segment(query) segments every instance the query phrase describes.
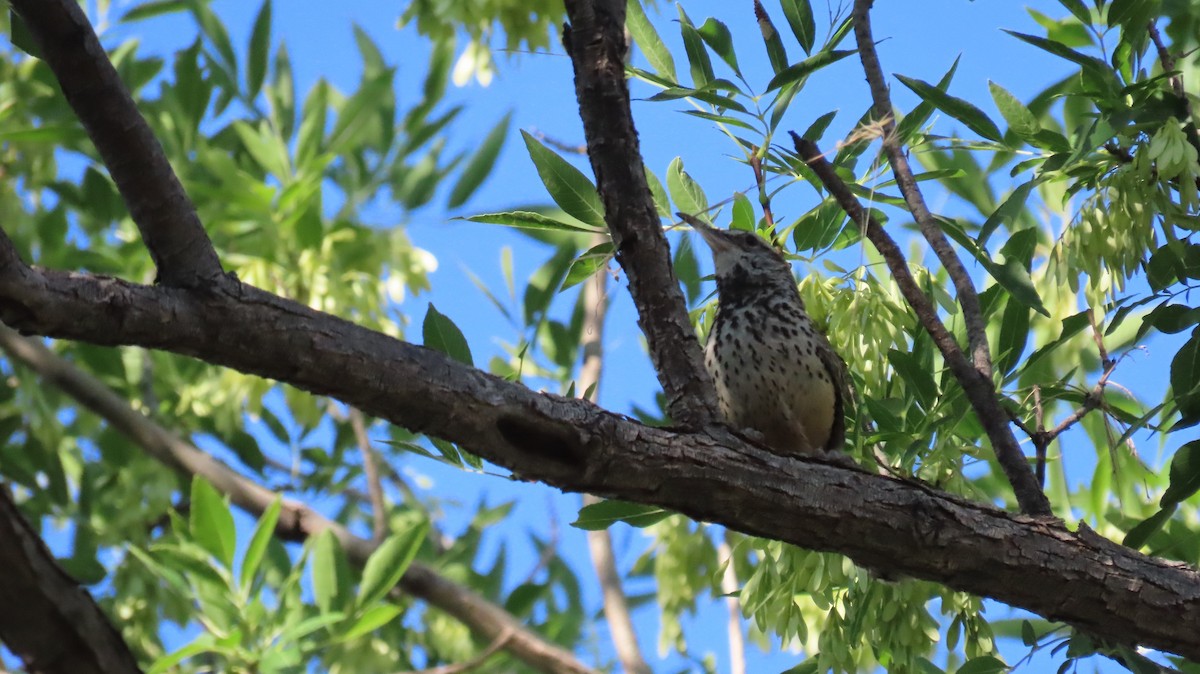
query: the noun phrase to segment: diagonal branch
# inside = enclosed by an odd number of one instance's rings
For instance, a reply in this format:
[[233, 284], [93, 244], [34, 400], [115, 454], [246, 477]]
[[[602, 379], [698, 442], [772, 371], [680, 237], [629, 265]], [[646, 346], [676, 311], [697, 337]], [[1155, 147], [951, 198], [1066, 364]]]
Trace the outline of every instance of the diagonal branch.
[[566, 5], [570, 23], [564, 30], [564, 43], [574, 65], [576, 93], [587, 141], [588, 151], [614, 245], [616, 258], [626, 275], [654, 366], [668, 400], [668, 411], [676, 422], [695, 428], [704, 426], [716, 417], [716, 396], [710, 377], [703, 366], [702, 353], [687, 314], [683, 296], [670, 262], [670, 254], [646, 179], [632, 117], [623, 61], [625, 0], [567, 0]]
[[142, 672], [126, 643], [88, 592], [62, 570], [37, 533], [25, 519], [11, 499], [6, 485], [0, 485], [0, 569], [0, 600], [7, 609], [0, 612], [0, 641], [24, 663], [26, 671], [50, 674], [117, 674]]
[[882, 143], [898, 186], [921, 232], [953, 281], [959, 303], [962, 307], [972, 360], [979, 376], [990, 379], [993, 374], [985, 324], [978, 295], [969, 274], [927, 207], [896, 132], [893, 107], [876, 50], [870, 23], [869, 12], [874, 0], [855, 0], [852, 16], [859, 55], [873, 99], [876, 117], [882, 128]]
[[223, 275], [216, 251], [158, 142], [113, 67], [78, 2], [74, 0], [11, 0], [11, 5], [31, 32], [43, 58], [53, 71], [66, 98], [87, 131], [125, 201], [158, 270], [158, 282], [171, 286], [196, 287], [221, 282]]
[[[0, 325], [0, 348], [12, 358], [28, 367], [128, 436], [154, 459], [185, 476], [201, 476], [230, 498], [234, 505], [257, 517], [277, 498], [277, 494], [243, 476], [215, 458], [181, 439], [131, 407], [128, 402], [102, 383], [55, 354], [38, 342], [23, 338], [8, 326]], [[546, 641], [519, 623], [511, 614], [468, 589], [442, 577], [431, 568], [414, 561], [401, 579], [398, 588], [450, 614], [485, 639], [495, 640], [506, 634], [505, 649], [534, 669], [549, 674], [596, 674], [566, 651]], [[300, 503], [285, 500], [275, 534], [284, 540], [303, 540], [327, 529], [332, 530], [353, 562], [362, 566], [378, 544], [356, 536], [337, 523]], [[0, 599], [8, 600], [1, 590]]]
[[[1055, 521], [1015, 515], [912, 483], [814, 459], [779, 457], [745, 443], [718, 426], [694, 434], [649, 427], [582, 401], [534, 391], [457, 362], [437, 352], [403, 342], [243, 284], [239, 296], [139, 285], [115, 279], [33, 269], [21, 263], [6, 236], [0, 239], [0, 319], [24, 332], [107, 345], [135, 345], [176, 352], [332, 397], [388, 421], [453, 442], [524, 479], [540, 481], [559, 488], [659, 506], [752, 535], [849, 556], [862, 566], [930, 581], [997, 600], [1123, 643], [1143, 645], [1200, 660], [1200, 573], [1115, 544], [1083, 527], [1072, 533]], [[494, 622], [486, 638], [495, 638], [512, 617], [487, 603], [496, 614], [477, 615], [477, 604], [439, 594], [449, 583], [422, 567], [412, 567], [402, 587], [466, 622], [474, 616]], [[195, 457], [198, 466], [217, 471], [219, 485], [238, 502], [264, 508], [275, 494], [211, 467], [212, 457]], [[332, 526], [299, 508], [282, 522], [310, 526], [296, 534]], [[351, 536], [343, 544], [357, 556], [367, 554], [370, 544]], [[551, 648], [539, 641], [529, 648]]]
[[863, 208], [814, 143], [792, 133], [797, 153], [814, 172], [850, 218], [862, 231], [883, 257], [901, 292], [943, 356], [944, 360], [959, 382], [992, 443], [996, 456], [1010, 483], [1022, 512], [1032, 515], [1051, 515], [1050, 504], [1029, 467], [1012, 431], [1007, 422], [1008, 417], [1001, 405], [990, 379], [982, 377], [967, 359], [961, 348], [939, 317], [931, 301], [921, 290], [908, 268], [907, 261], [895, 241]]

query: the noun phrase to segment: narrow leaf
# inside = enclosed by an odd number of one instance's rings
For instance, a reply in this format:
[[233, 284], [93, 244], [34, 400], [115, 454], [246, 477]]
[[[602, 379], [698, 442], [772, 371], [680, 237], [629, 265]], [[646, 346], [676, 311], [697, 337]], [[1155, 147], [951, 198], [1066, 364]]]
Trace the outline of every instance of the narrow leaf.
[[370, 555], [365, 565], [359, 590], [357, 606], [362, 607], [370, 607], [385, 596], [399, 581], [413, 560], [428, 534], [429, 526], [428, 521], [423, 521], [418, 525], [390, 536]]
[[242, 563], [239, 576], [242, 593], [247, 593], [252, 585], [268, 546], [275, 534], [275, 528], [278, 521], [282, 506], [282, 499], [277, 497], [263, 512], [259, 519], [249, 544], [242, 558]]
[[787, 68], [788, 62], [787, 54], [777, 30], [759, 0], [754, 0], [754, 11], [773, 71], [777, 74]]
[[997, 142], [1002, 142], [1002, 135], [995, 123], [981, 110], [968, 101], [949, 95], [936, 87], [920, 80], [898, 75], [896, 77], [919, 96], [947, 114], [963, 123], [974, 132], [987, 139]]
[[740, 77], [741, 73], [734, 48], [734, 43], [728, 27], [722, 22], [710, 17], [697, 30], [703, 41], [735, 71]]
[[640, 0], [628, 0], [627, 4], [626, 23], [632, 37], [656, 73], [674, 82], [678, 80], [672, 55], [647, 17], [641, 5]]
[[1012, 131], [1023, 139], [1034, 139], [1041, 130], [1040, 125], [1031, 111], [1018, 99], [1012, 94], [1001, 86], [989, 80], [989, 88], [994, 101]]
[[669, 165], [667, 173], [667, 188], [674, 203], [679, 210], [707, 222], [709, 221], [708, 208], [708, 200], [700, 187], [683, 168], [683, 160], [677, 156]]
[[556, 153], [546, 147], [529, 133], [522, 131], [526, 147], [542, 181], [554, 202], [567, 213], [585, 224], [598, 228], [605, 228], [604, 211], [595, 187], [584, 174]]
[[264, 0], [254, 23], [249, 43], [247, 67], [247, 97], [252, 100], [258, 95], [266, 76], [269, 55], [272, 8], [271, 0]]
[[624, 522], [634, 527], [643, 528], [661, 521], [674, 513], [655, 506], [623, 502], [615, 500], [608, 500], [586, 506], [581, 509], [576, 520], [570, 525], [585, 530], [602, 530], [618, 522]]
[[197, 477], [192, 480], [191, 493], [191, 508], [189, 514], [189, 525], [191, 533], [196, 542], [223, 564], [227, 568], [231, 568], [236, 544], [236, 533], [233, 517], [221, 494], [203, 478]]
[[496, 124], [465, 166], [460, 177], [452, 190], [447, 203], [449, 208], [455, 208], [465, 203], [482, 184], [491, 172], [507, 137], [508, 129], [512, 114], [511, 110]]
[[487, 213], [474, 215], [456, 219], [507, 226], [522, 229], [577, 232], [593, 233], [603, 230], [574, 223], [561, 221], [538, 213], [525, 211], [511, 211], [509, 212]]
[[822, 50], [816, 54], [796, 64], [791, 66], [776, 74], [768, 84], [767, 91], [771, 91], [794, 82], [801, 83], [814, 72], [855, 53], [858, 50]]
[[815, 42], [816, 32], [813, 12], [809, 0], [781, 0], [783, 11], [791, 29], [806, 55], [810, 53]]

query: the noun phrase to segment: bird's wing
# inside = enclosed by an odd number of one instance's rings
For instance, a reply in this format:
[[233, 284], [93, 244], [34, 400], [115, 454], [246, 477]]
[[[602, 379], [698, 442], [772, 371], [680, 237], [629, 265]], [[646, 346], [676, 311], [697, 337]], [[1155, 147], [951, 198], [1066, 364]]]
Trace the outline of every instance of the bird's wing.
[[824, 449], [831, 451], [843, 449], [845, 442], [845, 406], [847, 401], [852, 399], [849, 389], [849, 379], [845, 362], [833, 349], [831, 344], [822, 336], [821, 348], [816, 349], [817, 354], [825, 368], [833, 383], [835, 406], [830, 434]]

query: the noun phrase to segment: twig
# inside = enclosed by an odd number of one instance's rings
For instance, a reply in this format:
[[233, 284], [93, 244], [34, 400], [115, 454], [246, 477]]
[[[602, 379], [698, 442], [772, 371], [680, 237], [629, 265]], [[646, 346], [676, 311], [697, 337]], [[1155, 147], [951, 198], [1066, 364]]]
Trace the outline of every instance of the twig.
[[741, 609], [740, 600], [737, 595], [739, 584], [733, 558], [733, 549], [729, 542], [730, 532], [725, 530], [724, 535], [718, 546], [718, 558], [727, 560], [721, 583], [721, 591], [726, 595], [725, 600], [728, 613], [727, 629], [729, 642], [730, 674], [746, 674], [745, 644], [741, 624]]
[[373, 521], [373, 540], [377, 543], [381, 542], [387, 537], [389, 530], [387, 506], [377, 463], [378, 459], [367, 435], [363, 412], [355, 408], [350, 408], [348, 416], [362, 460], [363, 467], [367, 483]]
[[465, 662], [418, 670], [411, 670], [397, 674], [465, 674], [482, 666], [486, 661], [503, 648], [506, 643], [513, 637], [514, 633], [510, 628], [497, 636], [485, 650], [473, 658]]
[[[108, 422], [113, 428], [127, 436], [153, 458], [185, 476], [202, 476], [240, 508], [257, 518], [279, 497], [276, 493], [243, 476], [215, 458], [190, 444], [130, 407], [127, 401], [102, 383], [52, 352], [39, 342], [24, 338], [6, 326], [0, 324], [0, 348]], [[515, 631], [507, 646], [513, 655], [535, 669], [548, 674], [598, 674], [577, 660], [571, 653], [547, 641], [524, 627], [508, 612], [467, 588], [446, 579], [420, 562], [413, 562], [398, 584], [402, 590], [423, 600], [454, 617], [485, 638], [493, 639], [508, 629]], [[332, 531], [353, 563], [363, 565], [377, 545], [349, 532], [346, 528], [298, 502], [285, 500], [275, 534], [284, 541], [303, 540], [324, 530]]]
[[[1197, 128], [1191, 100], [1187, 94], [1181, 74], [1176, 73], [1169, 78], [1173, 91], [1178, 99], [1185, 113], [1185, 132], [1189, 141], [1196, 150], [1200, 153], [1200, 132]], [[1172, 72], [1176, 70], [1176, 62], [1165, 43], [1155, 21], [1151, 20], [1147, 25], [1148, 34], [1156, 48], [1162, 68], [1164, 72]]]
[[955, 286], [958, 301], [962, 308], [973, 365], [983, 377], [991, 379], [992, 363], [987, 339], [986, 326], [977, 292], [971, 279], [962, 262], [928, 209], [896, 133], [892, 103], [875, 47], [871, 29], [869, 12], [874, 0], [855, 0], [852, 16], [859, 54], [874, 102], [875, 113], [882, 128], [882, 145], [891, 166], [895, 180], [922, 234], [946, 270]]
[[864, 209], [814, 143], [792, 133], [797, 152], [885, 260], [901, 292], [942, 354], [945, 361], [961, 385], [993, 445], [996, 456], [1010, 483], [1022, 512], [1031, 515], [1052, 515], [1049, 502], [1039, 487], [1007, 422], [1009, 416], [1000, 404], [993, 383], [970, 364], [959, 345], [939, 317], [931, 301], [919, 288], [898, 245]]
[[171, 167], [159, 143], [118, 76], [79, 4], [74, 0], [13, 0], [10, 4], [26, 25], [40, 50], [40, 55], [53, 71], [66, 98], [84, 126], [129, 209], [158, 271], [157, 282], [171, 286], [196, 288], [227, 284], [218, 256], [191, 203]]
[[[602, 591], [604, 612], [615, 650], [626, 674], [650, 674], [651, 669], [645, 660], [638, 643], [627, 599], [616, 564], [611, 535], [608, 529], [587, 531], [589, 550]], [[580, 300], [583, 304], [582, 339], [583, 360], [577, 382], [580, 395], [594, 403], [598, 400], [600, 383], [603, 370], [603, 337], [608, 305], [606, 274], [599, 272], [585, 283]], [[591, 494], [583, 494], [582, 500], [585, 507], [601, 501]], [[606, 239], [601, 235], [595, 235], [589, 245], [598, 245]]]
[[564, 46], [573, 63], [576, 93], [591, 162], [614, 246], [615, 257], [625, 273], [653, 364], [667, 399], [667, 409], [674, 422], [693, 428], [708, 427], [717, 417], [717, 402], [711, 377], [704, 367], [701, 349], [687, 315], [684, 297], [670, 265], [670, 252], [646, 179], [632, 116], [623, 60], [625, 5], [624, 0], [567, 0], [566, 7], [570, 23], [563, 31]]
[[[1039, 486], [1044, 489], [1045, 485], [1045, 473], [1047, 453], [1047, 444], [1035, 440], [1036, 476]], [[1042, 401], [1040, 385], [1034, 384], [1032, 393], [1034, 402], [1036, 432], [1034, 437], [1041, 437], [1044, 432], [1044, 409]]]
[[766, 182], [767, 178], [759, 154], [760, 148], [754, 147], [751, 152], [749, 163], [753, 172], [759, 195], [759, 201], [762, 208], [766, 227], [773, 238], [775, 235], [775, 223], [769, 194], [766, 189]]

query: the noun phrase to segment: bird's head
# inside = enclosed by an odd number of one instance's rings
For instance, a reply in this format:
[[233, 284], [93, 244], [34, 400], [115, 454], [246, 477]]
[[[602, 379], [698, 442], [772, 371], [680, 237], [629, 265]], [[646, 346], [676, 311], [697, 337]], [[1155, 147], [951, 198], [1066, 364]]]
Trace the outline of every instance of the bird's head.
[[725, 230], [717, 229], [695, 218], [681, 213], [680, 217], [698, 232], [712, 251], [718, 288], [721, 292], [730, 284], [756, 287], [778, 285], [787, 285], [795, 288], [795, 282], [791, 266], [778, 251], [754, 232], [739, 230]]

